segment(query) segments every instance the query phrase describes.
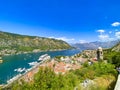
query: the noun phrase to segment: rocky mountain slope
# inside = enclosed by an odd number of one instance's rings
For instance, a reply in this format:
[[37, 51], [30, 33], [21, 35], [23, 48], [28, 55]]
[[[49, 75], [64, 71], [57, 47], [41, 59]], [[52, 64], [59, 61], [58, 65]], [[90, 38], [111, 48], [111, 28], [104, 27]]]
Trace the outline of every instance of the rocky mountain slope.
[[120, 42], [117, 44], [113, 47], [112, 46], [112, 51], [120, 52]]
[[67, 43], [61, 40], [52, 39], [48, 38], [33, 36], [22, 35], [16, 34], [5, 32], [0, 31], [0, 55], [5, 53], [9, 54], [18, 52], [22, 51], [21, 52], [32, 51], [36, 52], [34, 51], [49, 50], [68, 49], [72, 47]]
[[73, 47], [83, 50], [90, 49], [97, 49], [99, 47], [106, 48], [110, 48], [117, 44], [119, 41], [120, 40], [115, 40], [115, 41], [101, 42], [98, 41], [94, 42], [84, 43], [80, 43], [72, 44]]

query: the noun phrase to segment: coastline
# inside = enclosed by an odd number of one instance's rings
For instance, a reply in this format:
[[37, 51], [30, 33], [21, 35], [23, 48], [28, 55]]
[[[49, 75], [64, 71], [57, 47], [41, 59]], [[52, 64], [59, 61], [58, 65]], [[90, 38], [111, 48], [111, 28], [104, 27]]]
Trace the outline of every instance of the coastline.
[[[82, 58], [82, 56], [79, 52], [79, 54], [75, 54], [69, 57], [67, 55], [66, 58], [62, 57], [58, 58], [54, 58], [48, 59], [53, 62], [50, 62], [50, 63], [43, 60], [42, 62], [39, 62], [27, 70], [28, 71], [22, 74], [23, 75], [18, 75], [18, 77], [16, 76], [15, 75], [16, 79], [13, 79], [13, 81], [5, 85], [3, 85], [3, 89], [7, 87], [9, 87], [7, 88], [11, 87], [12, 84], [18, 82], [16, 81], [21, 82], [21, 80], [25, 80], [27, 82], [31, 82], [29, 81], [33, 82], [30, 80], [33, 80], [33, 78], [32, 78], [34, 74], [38, 72], [39, 70], [39, 68], [40, 66], [44, 68], [46, 66], [48, 66], [52, 68], [51, 66], [52, 64], [55, 65], [56, 65], [56, 66], [57, 68], [54, 67], [55, 72], [56, 74], [60, 72], [59, 71], [62, 72], [58, 69], [60, 69], [60, 67], [64, 68], [65, 67], [66, 69], [67, 70], [71, 70], [72, 66], [71, 68], [72, 63], [74, 67], [72, 70], [76, 70], [74, 69], [77, 68], [76, 69], [80, 68], [83, 63], [84, 63], [83, 60], [85, 61], [89, 59], [85, 58]], [[57, 63], [57, 64], [54, 64], [55, 60], [54, 62], [55, 59], [57, 62], [57, 59], [59, 59], [63, 61], [59, 63], [59, 60]], [[75, 62], [69, 62], [69, 60], [72, 61], [70, 60], [74, 59], [74, 61], [77, 61]], [[62, 71], [63, 75], [65, 72], [63, 68]], [[75, 64], [80, 66], [78, 67], [74, 66], [76, 65]], [[66, 66], [68, 67], [66, 68], [65, 65]], [[71, 63], [71, 65], [69, 64]], [[63, 63], [64, 62], [66, 63]]]
[[35, 50], [31, 51], [23, 51], [25, 52], [21, 51], [15, 53], [7, 54], [5, 53], [1, 55], [1, 57], [5, 56], [14, 55], [24, 54], [35, 53], [43, 52], [54, 51], [58, 51], [69, 50], [73, 50], [71, 49], [75, 50], [72, 48], [68, 48], [70, 49], [57, 49], [45, 50], [41, 50], [33, 51]]
[[35, 70], [39, 70], [40, 65], [43, 64], [45, 64], [43, 63], [47, 60], [44, 60], [40, 62], [30, 68], [29, 68], [25, 71], [26, 72], [22, 74], [18, 74], [13, 77], [12, 78], [8, 80], [6, 84], [0, 84], [1, 87], [4, 88], [8, 87], [10, 85], [16, 81], [22, 79], [30, 72]]
[[[71, 50], [73, 50], [72, 52], [77, 49], [59, 49], [59, 50], [50, 50], [50, 51], [63, 51], [63, 52], [67, 52], [63, 50], [68, 50], [69, 51], [70, 50], [71, 53]], [[38, 62], [41, 63], [38, 65], [43, 64], [43, 62]], [[31, 68], [31, 67], [30, 68], [26, 68], [26, 70]], [[21, 67], [18, 67], [18, 68], [14, 68], [17, 69]], [[50, 53], [54, 53], [54, 52], [50, 52]], [[13, 77], [15, 77], [14, 75]], [[33, 53], [33, 52], [30, 52]], [[75, 54], [72, 54], [75, 55]], [[23, 55], [25, 55], [23, 54]], [[42, 51], [41, 52], [42, 52]], [[44, 52], [44, 51], [43, 51]], [[47, 51], [46, 51], [47, 52]], [[56, 52], [55, 52], [56, 53]], [[34, 53], [35, 54], [35, 53]], [[44, 53], [43, 53], [44, 54]], [[50, 54], [49, 55], [50, 55]], [[14, 56], [14, 55], [13, 56]], [[54, 57], [53, 57], [54, 58]], [[37, 60], [37, 59], [36, 60]], [[19, 73], [18, 74], [19, 74]], [[11, 78], [12, 79], [12, 78]]]

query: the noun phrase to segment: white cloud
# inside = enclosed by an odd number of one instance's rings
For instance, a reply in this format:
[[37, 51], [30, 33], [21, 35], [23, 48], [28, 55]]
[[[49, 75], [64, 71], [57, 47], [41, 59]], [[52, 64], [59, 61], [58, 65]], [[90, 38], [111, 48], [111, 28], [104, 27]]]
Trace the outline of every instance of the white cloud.
[[53, 36], [48, 38], [55, 38], [56, 39], [65, 41], [70, 43], [74, 41], [76, 39], [72, 38], [60, 37], [55, 37]]
[[66, 41], [68, 42], [69, 41], [74, 41], [76, 39], [72, 38], [68, 38], [64, 37], [60, 37], [55, 39]]
[[80, 40], [79, 39], [80, 43], [87, 43], [87, 41], [85, 40]]
[[113, 33], [111, 32], [113, 31], [109, 31], [109, 34]]
[[112, 31], [109, 31], [108, 34], [105, 34], [105, 30], [100, 29], [102, 30], [97, 30], [97, 32], [99, 32], [99, 33], [98, 37], [100, 41], [110, 41], [115, 39], [109, 36], [109, 35], [113, 33]]
[[119, 30], [117, 29], [114, 31], [117, 32]]
[[100, 29], [102, 30], [97, 30], [97, 32], [99, 32], [101, 34], [105, 32], [105, 30], [104, 30]]
[[53, 36], [49, 37], [47, 38], [56, 38]]
[[109, 35], [105, 34], [106, 35], [98, 35], [99, 39], [103, 41], [105, 41], [109, 39]]
[[120, 39], [120, 31], [118, 32], [115, 33], [116, 38]]
[[113, 38], [112, 38], [107, 34], [103, 34], [105, 35], [102, 34], [100, 35], [98, 35], [100, 41], [111, 41], [115, 39]]
[[120, 22], [115, 22], [111, 24], [114, 28], [115, 27], [120, 26]]

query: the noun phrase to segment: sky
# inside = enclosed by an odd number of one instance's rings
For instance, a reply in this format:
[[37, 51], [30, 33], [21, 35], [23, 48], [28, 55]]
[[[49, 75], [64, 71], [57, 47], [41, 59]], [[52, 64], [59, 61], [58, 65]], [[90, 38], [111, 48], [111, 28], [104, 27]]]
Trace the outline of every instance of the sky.
[[80, 43], [96, 41], [106, 41], [120, 39], [120, 0], [0, 0], [0, 30], [2, 31], [27, 35], [37, 36], [44, 37], [60, 39], [65, 41], [69, 43]]

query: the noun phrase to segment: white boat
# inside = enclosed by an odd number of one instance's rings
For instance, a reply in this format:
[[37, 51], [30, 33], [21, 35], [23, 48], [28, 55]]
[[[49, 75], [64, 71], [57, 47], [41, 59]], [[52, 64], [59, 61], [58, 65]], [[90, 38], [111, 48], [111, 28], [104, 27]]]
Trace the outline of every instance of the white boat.
[[36, 61], [34, 62], [27, 63], [31, 66], [33, 66], [38, 64], [38, 62]]
[[38, 60], [41, 61], [45, 60], [49, 60], [51, 57], [47, 54], [43, 54], [45, 55], [41, 55]]
[[19, 69], [14, 69], [14, 71], [22, 73], [20, 72], [22, 72], [26, 70], [25, 68], [17, 68]]

